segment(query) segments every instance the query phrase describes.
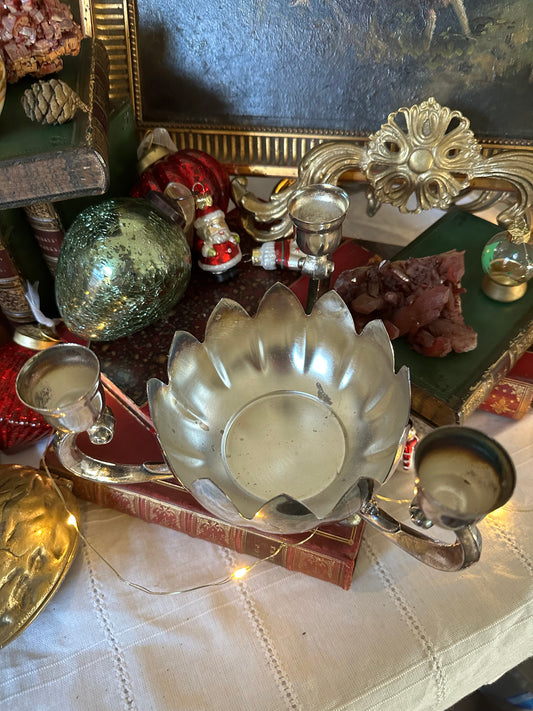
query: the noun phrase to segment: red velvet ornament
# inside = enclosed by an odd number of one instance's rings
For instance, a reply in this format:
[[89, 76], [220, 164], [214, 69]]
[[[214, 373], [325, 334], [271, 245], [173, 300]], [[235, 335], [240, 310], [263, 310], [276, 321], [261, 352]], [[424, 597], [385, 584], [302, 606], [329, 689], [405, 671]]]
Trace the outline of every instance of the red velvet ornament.
[[50, 433], [52, 429], [39, 414], [30, 409], [21, 402], [16, 393], [15, 384], [18, 373], [25, 362], [36, 352], [12, 341], [0, 347], [0, 450], [6, 453], [12, 453], [34, 443]]

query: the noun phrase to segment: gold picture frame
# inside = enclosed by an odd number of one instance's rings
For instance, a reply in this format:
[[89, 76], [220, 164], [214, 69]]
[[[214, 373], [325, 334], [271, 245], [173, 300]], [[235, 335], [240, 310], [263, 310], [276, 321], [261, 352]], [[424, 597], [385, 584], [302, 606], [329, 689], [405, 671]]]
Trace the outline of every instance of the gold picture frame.
[[[214, 156], [234, 174], [295, 177], [302, 158], [314, 147], [324, 142], [346, 140], [356, 145], [365, 145], [368, 136], [386, 120], [388, 114], [411, 99], [420, 100], [434, 94], [441, 101], [438, 90], [425, 93], [425, 85], [416, 88], [420, 95], [400, 97], [404, 89], [401, 81], [384, 86], [371, 59], [384, 57], [384, 37], [394, 40], [414, 66], [423, 64], [425, 73], [434, 58], [463, 53], [463, 61], [469, 61], [489, 41], [498, 42], [501, 22], [498, 13], [517, 13], [517, 7], [525, 7], [528, 0], [486, 0], [472, 0], [470, 6], [483, 6], [483, 28], [477, 16], [461, 17], [462, 0], [455, 0], [445, 11], [449, 15], [421, 18], [406, 10], [421, 3], [405, 1], [404, 13], [393, 0], [383, 0], [379, 3], [352, 3], [333, 0], [320, 4], [285, 0], [258, 0], [252, 3], [229, 0], [213, 3], [209, 0], [199, 9], [189, 0], [183, 2], [147, 0], [79, 0], [85, 33], [101, 40], [106, 47], [110, 61], [111, 100], [131, 96], [139, 129], [143, 133], [156, 126], [166, 126], [178, 146], [203, 150]], [[293, 22], [301, 32], [301, 19], [314, 12], [327, 13], [311, 19], [322, 21], [320, 32], [330, 31], [329, 42], [333, 44], [352, 41], [345, 32], [365, 20], [364, 44], [356, 48], [364, 54], [367, 92], [364, 98], [372, 119], [348, 128], [346, 118], [354, 104], [344, 101], [341, 115], [332, 110], [325, 120], [306, 123], [305, 116], [313, 107], [314, 98], [305, 94], [292, 100], [291, 107], [303, 100], [302, 116], [298, 116], [297, 127], [290, 126], [290, 117], [268, 116], [259, 110], [256, 116], [248, 114], [246, 120], [222, 115], [204, 116], [207, 120], [195, 120], [172, 110], [173, 93], [168, 90], [169, 76], [176, 80], [176, 94], [184, 85], [186, 70], [164, 67], [172, 61], [173, 42], [199, 48], [188, 55], [201, 56], [203, 47], [218, 49], [221, 63], [238, 78], [246, 73], [246, 42], [252, 42], [255, 49], [264, 43], [274, 48], [284, 39], [283, 28]], [[533, 150], [533, 135], [518, 106], [508, 113], [513, 126], [482, 125], [483, 106], [468, 86], [461, 89], [459, 105], [446, 96], [446, 102], [469, 117], [474, 131], [486, 155], [510, 149]], [[257, 73], [248, 75], [249, 87], [258, 84], [257, 93], [267, 97], [269, 88], [295, 74], [293, 54], [287, 53], [287, 74], [280, 73], [280, 58], [259, 77]], [[158, 70], [155, 65], [163, 67], [160, 87], [167, 87], [168, 112], [154, 111], [149, 94]], [[378, 25], [375, 16], [355, 17], [364, 4], [390, 22]], [[203, 68], [205, 76], [223, 77], [225, 73], [212, 63]], [[531, 53], [531, 36], [524, 44], [524, 24], [517, 15], [522, 34], [515, 39]], [[342, 73], [342, 62], [337, 80], [350, 86], [347, 96], [353, 95], [352, 78]], [[246, 10], [253, 19], [253, 29], [243, 15], [240, 27], [230, 20]], [[416, 30], [421, 21], [426, 24], [421, 46], [417, 47]], [[144, 29], [143, 17], [156, 17], [150, 36]], [[524, 85], [523, 105], [525, 112], [533, 92]], [[399, 27], [406, 29], [402, 42], [410, 41], [409, 49], [403, 49], [398, 37]], [[230, 53], [237, 40], [242, 43], [240, 59]], [[391, 19], [393, 11], [404, 23], [396, 26]], [[228, 22], [220, 24], [220, 13], [228, 13]], [[388, 102], [385, 88], [399, 100]], [[516, 74], [516, 55], [509, 59]], [[492, 10], [494, 21], [489, 27], [487, 17]], [[257, 27], [263, 28], [265, 34], [257, 39]], [[513, 81], [524, 81], [519, 71]], [[280, 36], [271, 38], [273, 26]], [[336, 61], [340, 56], [337, 50], [332, 50]], [[449, 22], [452, 29], [443, 27]]]

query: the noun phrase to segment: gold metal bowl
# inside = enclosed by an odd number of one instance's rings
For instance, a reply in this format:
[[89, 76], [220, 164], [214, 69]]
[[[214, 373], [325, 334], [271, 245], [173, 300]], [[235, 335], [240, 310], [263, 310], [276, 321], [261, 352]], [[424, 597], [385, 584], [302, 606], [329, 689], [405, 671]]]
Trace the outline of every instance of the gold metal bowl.
[[0, 648], [4, 647], [23, 631], [43, 609], [60, 585], [75, 556], [78, 542], [78, 530], [70, 515], [80, 517], [76, 500], [65, 483], [59, 480], [56, 488], [50, 478], [40, 471], [28, 466], [2, 464], [0, 468]]
[[358, 336], [348, 309], [337, 293], [330, 291], [318, 300], [309, 316], [292, 291], [278, 283], [265, 294], [253, 318], [235, 301], [221, 299], [209, 318], [203, 343], [187, 332], [176, 332], [169, 356], [167, 385], [154, 378], [147, 383], [150, 411], [165, 457], [174, 474], [205, 508], [224, 521], [269, 532], [299, 533], [326, 522], [341, 520], [357, 511], [371, 481], [381, 485], [395, 466], [403, 443], [410, 410], [409, 373], [404, 367], [395, 375], [393, 349], [382, 322], [372, 321]]

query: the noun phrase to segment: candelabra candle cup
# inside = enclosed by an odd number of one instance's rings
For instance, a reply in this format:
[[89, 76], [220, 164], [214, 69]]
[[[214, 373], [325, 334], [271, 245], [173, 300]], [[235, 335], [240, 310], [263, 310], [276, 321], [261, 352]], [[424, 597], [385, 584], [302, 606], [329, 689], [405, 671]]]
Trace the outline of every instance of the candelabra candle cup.
[[27, 361], [18, 374], [16, 382], [16, 392], [22, 402], [37, 412], [55, 429], [60, 431], [78, 433], [91, 430], [98, 441], [111, 437], [102, 433], [101, 420], [105, 413], [105, 399], [100, 383], [100, 366], [97, 356], [89, 349], [83, 346], [74, 344], [58, 344], [38, 353]]
[[334, 264], [331, 256], [340, 244], [342, 237], [342, 227], [349, 205], [348, 195], [339, 187], [327, 184], [316, 184], [307, 186], [296, 191], [288, 202], [287, 209], [294, 226], [294, 238], [298, 247], [305, 256], [302, 263], [302, 273], [310, 277], [307, 299], [306, 310], [309, 314], [320, 295], [329, 289], [331, 275], [334, 269]]
[[440, 427], [426, 435], [418, 444], [415, 451], [415, 467], [416, 471], [415, 498], [411, 506], [411, 516], [415, 522], [426, 528], [434, 524], [451, 529], [456, 529], [471, 525], [481, 520], [492, 511], [504, 505], [512, 495], [516, 478], [514, 465], [504, 448], [496, 441], [479, 431], [461, 426]]
[[318, 184], [305, 187], [296, 191], [288, 203], [288, 211], [295, 228], [295, 237], [298, 247], [304, 254], [316, 257], [331, 255], [340, 244], [342, 237], [342, 227], [349, 204], [349, 198], [345, 191], [335, 186], [326, 184]]
[[93, 481], [120, 484], [140, 483], [168, 478], [171, 474], [166, 464], [157, 462], [150, 466], [103, 461], [91, 457], [78, 448], [76, 441], [79, 434], [86, 432], [92, 444], [105, 445], [112, 440], [115, 429], [115, 419], [110, 408], [106, 406], [104, 390], [102, 385], [98, 358], [90, 349], [82, 345], [61, 343], [39, 353], [26, 362], [19, 372], [16, 383], [17, 395], [23, 403], [37, 412], [56, 430], [52, 444], [52, 448], [62, 465], [73, 474]]

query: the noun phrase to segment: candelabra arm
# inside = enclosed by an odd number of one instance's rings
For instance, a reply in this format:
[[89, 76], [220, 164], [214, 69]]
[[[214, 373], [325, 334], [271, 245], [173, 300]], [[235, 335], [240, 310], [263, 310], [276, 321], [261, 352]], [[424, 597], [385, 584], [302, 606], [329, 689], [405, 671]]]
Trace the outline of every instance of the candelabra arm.
[[95, 459], [81, 451], [76, 443], [77, 433], [57, 431], [52, 445], [56, 455], [62, 465], [72, 473], [83, 478], [102, 483], [119, 484], [145, 483], [158, 480], [171, 478], [172, 474], [169, 468], [164, 464], [147, 464], [131, 465], [107, 462]]
[[452, 543], [441, 542], [397, 521], [378, 506], [372, 498], [361, 507], [358, 515], [369, 524], [377, 529], [396, 545], [420, 561], [432, 567], [442, 571], [454, 572], [468, 567], [479, 560], [481, 552], [481, 535], [475, 525], [468, 525], [455, 530], [456, 541]]

